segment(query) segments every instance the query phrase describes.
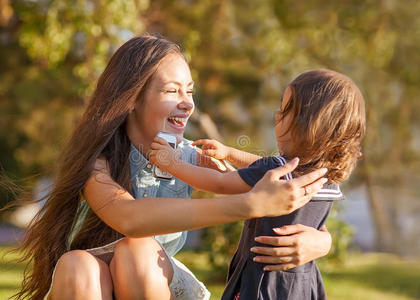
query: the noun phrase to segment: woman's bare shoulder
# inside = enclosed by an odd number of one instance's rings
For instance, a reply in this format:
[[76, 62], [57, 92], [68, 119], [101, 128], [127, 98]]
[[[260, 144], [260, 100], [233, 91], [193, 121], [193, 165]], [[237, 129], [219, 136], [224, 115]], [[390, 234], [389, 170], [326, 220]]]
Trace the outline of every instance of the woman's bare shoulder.
[[94, 175], [98, 173], [101, 173], [110, 174], [110, 170], [108, 162], [105, 157], [104, 155], [100, 155], [95, 161], [93, 165], [92, 175]]
[[86, 182], [82, 191], [86, 199], [87, 194], [89, 194], [89, 191], [95, 190], [99, 188], [101, 188], [102, 183], [113, 183], [112, 179], [110, 175], [110, 170], [108, 162], [105, 157], [105, 156], [102, 155], [97, 158], [93, 164], [92, 172], [91, 172], [89, 177]]

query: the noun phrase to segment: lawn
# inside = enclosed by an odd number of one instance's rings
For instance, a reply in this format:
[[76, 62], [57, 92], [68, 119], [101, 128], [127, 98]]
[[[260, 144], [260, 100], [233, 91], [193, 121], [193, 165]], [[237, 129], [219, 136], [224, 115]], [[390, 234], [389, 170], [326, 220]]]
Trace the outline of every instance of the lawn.
[[[420, 299], [420, 260], [405, 260], [388, 254], [355, 254], [350, 256], [346, 265], [342, 266], [337, 266], [321, 263], [321, 269], [327, 290], [329, 300], [353, 300], [357, 299], [368, 300], [409, 300]], [[205, 254], [187, 251], [179, 253], [176, 257], [185, 263], [206, 285], [212, 293], [212, 299], [220, 299], [224, 285], [224, 274], [213, 272], [210, 268]], [[10, 261], [17, 255], [7, 255], [3, 257], [8, 248], [0, 247], [0, 299], [6, 299], [15, 292], [19, 285], [24, 267], [20, 264], [16, 264]]]

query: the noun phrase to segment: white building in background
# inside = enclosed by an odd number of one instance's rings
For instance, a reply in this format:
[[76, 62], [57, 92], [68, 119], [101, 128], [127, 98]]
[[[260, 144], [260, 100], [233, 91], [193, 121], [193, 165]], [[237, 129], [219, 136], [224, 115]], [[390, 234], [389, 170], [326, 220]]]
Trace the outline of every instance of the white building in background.
[[[44, 205], [46, 200], [43, 200], [37, 203], [28, 204], [24, 206], [18, 207], [14, 212], [10, 214], [9, 222], [14, 225], [21, 228], [27, 228], [30, 222], [38, 212]], [[53, 182], [50, 177], [44, 177], [37, 181], [34, 191], [34, 199], [41, 199], [47, 195], [51, 190]]]
[[366, 187], [363, 185], [354, 189], [346, 191], [346, 190], [343, 191], [346, 199], [337, 203], [339, 206], [337, 217], [352, 227], [354, 231], [354, 239], [353, 244], [362, 250], [367, 251], [375, 251], [375, 231], [373, 222], [372, 222], [370, 209], [368, 201]]

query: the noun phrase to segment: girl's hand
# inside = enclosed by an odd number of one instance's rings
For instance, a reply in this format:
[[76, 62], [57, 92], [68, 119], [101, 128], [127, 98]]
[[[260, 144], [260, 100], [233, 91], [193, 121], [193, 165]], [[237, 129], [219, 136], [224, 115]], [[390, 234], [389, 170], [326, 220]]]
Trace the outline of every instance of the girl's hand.
[[166, 140], [156, 136], [153, 141], [151, 145], [151, 150], [149, 154], [149, 161], [163, 171], [170, 172], [170, 168], [177, 164], [181, 156], [181, 152], [177, 148], [176, 150], [171, 147]]
[[198, 145], [202, 145], [201, 149], [202, 149], [204, 155], [206, 155], [220, 160], [224, 160], [228, 158], [229, 154], [230, 148], [221, 143], [216, 140], [208, 139], [201, 139], [194, 141], [192, 144], [193, 146]]
[[251, 248], [251, 252], [263, 255], [254, 257], [254, 261], [267, 264], [263, 270], [270, 271], [287, 270], [306, 263], [328, 254], [331, 247], [332, 239], [325, 225], [320, 230], [299, 224], [284, 226], [280, 228], [273, 228], [273, 230], [278, 236], [261, 236], [256, 238], [256, 241], [263, 244], [271, 245], [277, 247], [267, 247], [259, 246]]
[[321, 178], [327, 171], [327, 169], [320, 169], [290, 180], [279, 179], [297, 167], [299, 159], [295, 158], [283, 166], [268, 171], [260, 181], [248, 193], [250, 201], [251, 215], [254, 217], [277, 216], [289, 214], [307, 203], [322, 187], [327, 180], [326, 178]]

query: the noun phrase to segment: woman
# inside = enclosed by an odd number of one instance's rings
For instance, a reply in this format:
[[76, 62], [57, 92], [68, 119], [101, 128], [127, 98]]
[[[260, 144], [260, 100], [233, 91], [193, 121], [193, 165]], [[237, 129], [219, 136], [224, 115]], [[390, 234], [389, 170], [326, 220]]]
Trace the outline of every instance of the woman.
[[[21, 247], [26, 253], [25, 259], [33, 259], [33, 269], [26, 274], [18, 298], [53, 299], [171, 299], [206, 299], [208, 292], [184, 267], [172, 257], [183, 245], [187, 230], [257, 217], [287, 214], [305, 204], [320, 187], [322, 172], [316, 171], [287, 182], [277, 179], [297, 167], [296, 161], [271, 172], [248, 193], [211, 199], [189, 199], [191, 188], [179, 180], [160, 180], [152, 176], [152, 167], [147, 159], [149, 148], [158, 131], [163, 130], [182, 136], [189, 117], [195, 108], [192, 96], [193, 83], [189, 68], [178, 46], [166, 40], [151, 36], [140, 36], [132, 39], [119, 48], [100, 77], [94, 94], [80, 122], [64, 149], [58, 165], [54, 188], [42, 210], [34, 221]], [[331, 244], [329, 233], [303, 227], [288, 227], [282, 233], [295, 235], [269, 239], [264, 243], [283, 247], [264, 249], [272, 264], [280, 263], [276, 268], [289, 268], [326, 254]], [[203, 159], [189, 141], [183, 139], [180, 146], [183, 159], [191, 163], [211, 167], [209, 160]], [[287, 264], [281, 264], [283, 258], [287, 258]], [[325, 240], [319, 248], [319, 239]]]

